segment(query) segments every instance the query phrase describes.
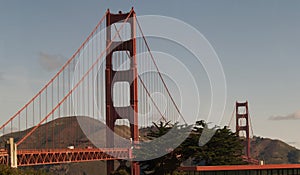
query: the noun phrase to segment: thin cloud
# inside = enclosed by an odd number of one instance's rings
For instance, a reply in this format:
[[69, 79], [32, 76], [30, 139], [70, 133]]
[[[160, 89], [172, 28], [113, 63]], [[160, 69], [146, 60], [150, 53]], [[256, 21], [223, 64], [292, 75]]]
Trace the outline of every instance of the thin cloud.
[[295, 112], [291, 114], [283, 116], [278, 115], [280, 116], [272, 116], [268, 119], [271, 120], [299, 120], [300, 118], [300, 111], [296, 111], [298, 112]]
[[53, 55], [41, 52], [40, 54], [39, 52], [39, 63], [42, 67], [43, 68], [48, 71], [53, 71], [58, 69], [65, 63], [67, 59], [64, 57], [60, 55]]

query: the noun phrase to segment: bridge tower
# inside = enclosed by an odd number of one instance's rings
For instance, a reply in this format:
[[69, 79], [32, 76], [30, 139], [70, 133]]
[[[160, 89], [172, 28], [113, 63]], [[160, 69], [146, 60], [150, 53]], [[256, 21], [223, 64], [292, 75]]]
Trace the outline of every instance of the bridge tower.
[[[131, 138], [135, 144], [139, 141], [138, 118], [138, 93], [137, 74], [136, 51], [136, 22], [135, 13], [133, 7], [129, 13], [124, 13], [120, 12], [117, 14], [112, 14], [109, 10], [107, 11], [106, 22], [107, 31], [106, 32], [106, 43], [108, 49], [106, 57], [106, 68], [105, 72], [106, 82], [106, 125], [108, 126], [108, 130], [114, 131], [116, 119], [127, 119], [130, 123]], [[118, 107], [114, 105], [113, 96], [113, 89], [116, 82], [122, 82], [129, 83], [130, 86], [128, 94], [117, 94], [120, 95], [129, 96], [130, 100], [130, 105], [126, 106]], [[118, 23], [123, 23], [129, 14], [130, 15], [127, 22], [130, 26], [130, 33], [131, 37], [126, 41], [116, 41], [112, 38], [112, 34], [113, 24]], [[112, 54], [119, 51], [125, 51], [129, 52], [130, 59], [130, 66], [128, 70], [122, 70], [118, 71], [113, 69], [113, 63], [112, 59], [119, 59], [113, 57], [118, 54]], [[113, 132], [106, 131], [106, 146], [110, 148], [114, 147], [114, 136]], [[138, 162], [131, 162], [131, 174], [136, 175], [140, 175], [140, 168]], [[114, 161], [107, 161], [107, 174], [110, 174], [114, 169]]]
[[246, 140], [245, 144], [246, 150], [246, 155], [249, 160], [250, 158], [250, 140], [249, 127], [249, 116], [248, 105], [248, 101], [244, 102], [236, 102], [236, 133], [239, 137], [241, 131], [245, 131], [246, 133]]

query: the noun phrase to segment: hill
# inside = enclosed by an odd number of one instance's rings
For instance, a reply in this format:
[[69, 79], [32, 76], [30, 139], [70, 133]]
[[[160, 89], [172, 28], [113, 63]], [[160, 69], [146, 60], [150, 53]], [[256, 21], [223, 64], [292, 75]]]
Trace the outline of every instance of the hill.
[[[71, 117], [64, 117], [56, 119], [40, 126], [35, 131], [31, 136], [26, 139], [24, 143], [20, 144], [18, 148], [32, 149], [36, 149], [51, 148], [53, 144], [55, 148], [66, 148], [71, 145], [76, 145], [77, 147], [84, 148], [88, 146], [101, 147], [105, 147], [106, 143], [106, 125], [100, 121], [89, 117], [79, 116], [75, 117], [73, 116]], [[124, 144], [123, 138], [129, 140], [130, 134], [129, 127], [125, 125], [116, 125], [115, 130], [115, 134], [121, 137], [115, 137], [115, 143], [118, 143], [119, 145]], [[16, 143], [27, 134], [32, 128], [28, 129], [23, 131], [10, 133], [0, 137], [0, 147], [3, 148], [5, 143], [8, 138], [13, 137]], [[140, 134], [142, 140], [145, 139], [144, 134], [146, 133], [142, 132]], [[89, 140], [92, 139], [93, 143]]]
[[[284, 142], [279, 140], [275, 140], [267, 138], [258, 137], [254, 137], [251, 141], [251, 155], [255, 158], [259, 160], [263, 160], [266, 164], [283, 164], [298, 163], [298, 161], [293, 160], [293, 156], [294, 157], [299, 155], [296, 154], [300, 151], [294, 147], [291, 146]], [[300, 158], [296, 157], [296, 160]]]
[[[25, 147], [27, 149], [41, 149], [50, 147], [55, 144], [55, 148], [66, 148], [71, 145], [76, 145], [77, 148], [84, 148], [88, 146], [96, 147], [89, 139], [86, 135], [95, 139], [96, 144], [98, 143], [105, 147], [105, 139], [106, 127], [103, 123], [99, 121], [89, 117], [85, 117], [81, 116], [77, 117], [71, 116], [73, 117], [64, 117], [56, 119], [40, 126], [28, 139], [25, 144], [21, 144], [18, 148], [21, 149]], [[99, 174], [99, 170], [101, 170], [101, 174], [105, 174], [106, 170], [106, 161], [94, 161], [96, 162], [72, 163], [57, 165], [53, 165], [37, 166], [33, 168], [37, 169], [41, 169], [51, 174], [60, 175], [90, 175]], [[16, 142], [25, 136], [32, 128], [26, 129], [28, 130], [17, 132], [11, 133], [0, 137], [0, 144], [1, 148], [5, 147], [6, 140], [12, 136]], [[117, 125], [115, 128], [115, 133], [123, 138], [130, 139], [130, 134], [129, 127], [124, 125]], [[140, 132], [141, 140], [145, 140], [144, 134], [147, 134], [144, 130]], [[115, 141], [117, 143], [122, 144], [122, 140], [116, 138]], [[56, 135], [53, 140], [52, 135]]]

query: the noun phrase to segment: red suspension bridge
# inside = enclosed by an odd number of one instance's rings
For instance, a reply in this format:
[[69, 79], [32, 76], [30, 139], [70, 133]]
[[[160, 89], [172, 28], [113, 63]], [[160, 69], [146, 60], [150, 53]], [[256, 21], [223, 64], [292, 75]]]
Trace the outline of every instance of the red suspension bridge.
[[[107, 160], [107, 174], [114, 170], [114, 160], [123, 159], [133, 159], [131, 148], [140, 141], [139, 128], [149, 126], [152, 122], [163, 121], [169, 121], [186, 123], [176, 103], [176, 97], [164, 79], [152, 54], [148, 43], [133, 9], [128, 13], [113, 14], [108, 10], [87, 38], [73, 55], [44, 87], [27, 103], [6, 122], [0, 128], [2, 132], [2, 142], [7, 144], [3, 144], [0, 153], [0, 163], [9, 165], [13, 167], [61, 163]], [[121, 133], [130, 128], [130, 136], [126, 138], [119, 137], [114, 131], [121, 128], [125, 129]], [[132, 161], [132, 174], [139, 174], [139, 163]], [[164, 99], [153, 97], [152, 92], [158, 92], [164, 95]], [[84, 143], [79, 141], [83, 136], [85, 135], [94, 142], [85, 141]], [[71, 117], [77, 117], [77, 124], [72, 121]], [[249, 133], [249, 128], [236, 126], [241, 129], [246, 129]], [[70, 133], [65, 141], [66, 136], [60, 133]], [[105, 135], [99, 134], [104, 128]], [[99, 126], [102, 120], [105, 126]], [[246, 159], [250, 157], [248, 150]]]

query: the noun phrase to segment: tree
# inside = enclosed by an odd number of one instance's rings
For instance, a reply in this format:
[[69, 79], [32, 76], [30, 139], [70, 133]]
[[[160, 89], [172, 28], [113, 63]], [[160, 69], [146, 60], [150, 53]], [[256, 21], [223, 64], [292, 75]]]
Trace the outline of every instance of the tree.
[[[176, 145], [177, 142], [173, 140], [179, 139], [176, 141], [184, 140], [187, 132], [191, 126], [186, 126], [175, 124], [171, 126], [169, 121], [165, 123], [161, 122], [159, 124], [153, 123], [154, 127], [152, 127], [150, 131], [147, 135], [150, 140], [158, 139], [152, 144], [151, 142], [145, 143], [141, 143], [140, 149], [135, 150], [135, 155], [137, 155], [140, 159], [144, 157], [146, 158], [150, 155], [158, 158], [150, 160], [140, 161], [141, 168], [141, 173], [149, 175], [157, 175], [174, 174], [177, 170], [183, 160], [182, 153], [182, 149], [181, 145]], [[161, 154], [165, 154], [162, 157]], [[147, 144], [147, 146], [144, 145]]]
[[[241, 139], [227, 127], [219, 128], [220, 127], [209, 128], [207, 123], [203, 121], [197, 121], [194, 126], [181, 126], [177, 124], [170, 126], [169, 123], [164, 123], [154, 124], [154, 127], [150, 131], [148, 135], [149, 139], [165, 138], [155, 142], [155, 144], [144, 148], [142, 142], [140, 149], [134, 150], [136, 156], [141, 157], [146, 157], [150, 154], [156, 154], [161, 152], [165, 149], [164, 145], [169, 145], [173, 150], [163, 156], [161, 156], [152, 160], [147, 160], [140, 162], [142, 173], [149, 175], [154, 175], [174, 174], [179, 166], [186, 160], [190, 158], [192, 159], [194, 165], [229, 165], [246, 164], [242, 160], [241, 156], [243, 151], [243, 144]], [[175, 148], [171, 141], [173, 139], [185, 140], [180, 145]], [[199, 144], [199, 139], [202, 134], [208, 135], [208, 137], [203, 136], [205, 142]], [[187, 139], [186, 135], [187, 132], [189, 133]], [[169, 134], [168, 137], [165, 137], [167, 133]], [[173, 132], [168, 133], [171, 129]]]
[[288, 154], [288, 161], [293, 164], [295, 164], [300, 163], [300, 151], [298, 150], [291, 150]]
[[126, 160], [119, 160], [120, 165], [119, 166], [115, 171], [110, 174], [113, 175], [130, 175], [131, 173], [131, 168], [126, 164], [130, 163]]
[[200, 121], [196, 123], [194, 128], [194, 132], [192, 132], [189, 138], [182, 144], [185, 144], [187, 148], [188, 153], [193, 153], [191, 157], [196, 165], [229, 165], [246, 164], [242, 160], [241, 155], [242, 157], [243, 146], [242, 142], [236, 134], [226, 127], [216, 129], [213, 136], [205, 145], [199, 146], [199, 139], [204, 130], [204, 129], [208, 129], [207, 125], [204, 121]]
[[110, 174], [113, 175], [130, 175], [130, 174], [127, 170], [123, 169], [118, 169], [120, 170], [117, 170]]
[[47, 173], [41, 170], [35, 170], [31, 168], [20, 169], [12, 168], [8, 167], [10, 166], [4, 165], [0, 165], [0, 175], [30, 175], [28, 174], [33, 175], [46, 175]]

